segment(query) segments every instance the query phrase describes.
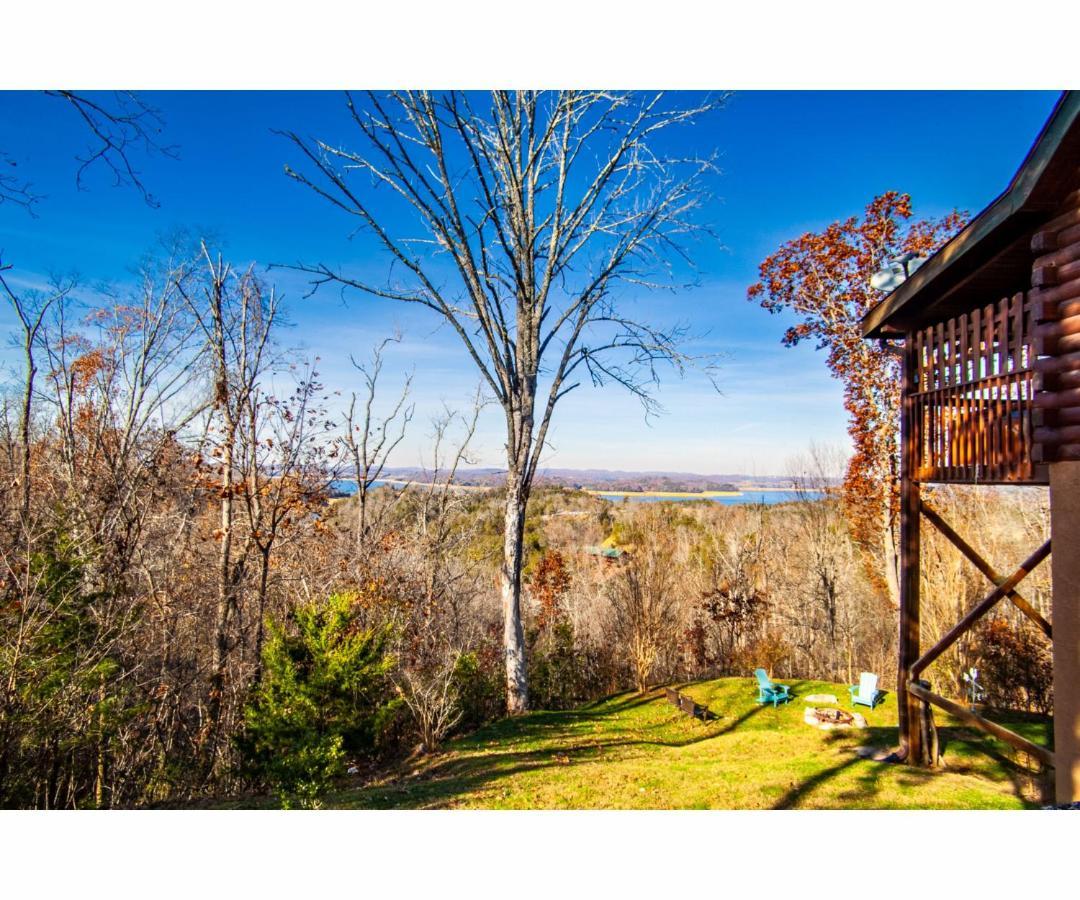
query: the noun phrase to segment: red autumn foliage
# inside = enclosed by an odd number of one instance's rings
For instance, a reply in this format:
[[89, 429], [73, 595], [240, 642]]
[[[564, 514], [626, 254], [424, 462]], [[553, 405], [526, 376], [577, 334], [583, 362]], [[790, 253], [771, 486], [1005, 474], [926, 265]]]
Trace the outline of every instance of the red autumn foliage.
[[564, 614], [560, 602], [570, 588], [571, 578], [561, 553], [556, 550], [549, 550], [541, 557], [530, 583], [530, 592], [537, 601], [539, 606], [536, 622], [537, 627], [541, 632], [560, 621]]
[[[965, 226], [967, 214], [955, 211], [943, 217], [914, 220], [910, 195], [889, 191], [873, 199], [861, 218], [854, 216], [787, 242], [759, 265], [760, 281], [749, 288], [747, 297], [772, 313], [794, 313], [800, 320], [786, 330], [783, 341], [789, 347], [811, 338], [827, 355], [827, 367], [842, 382], [853, 450], [842, 487], [855, 538], [873, 555], [892, 544], [890, 531], [897, 511], [900, 359], [891, 347], [862, 338], [861, 318], [885, 296], [870, 285], [870, 277], [892, 259], [907, 253], [929, 256]], [[885, 565], [893, 565], [887, 550]]]

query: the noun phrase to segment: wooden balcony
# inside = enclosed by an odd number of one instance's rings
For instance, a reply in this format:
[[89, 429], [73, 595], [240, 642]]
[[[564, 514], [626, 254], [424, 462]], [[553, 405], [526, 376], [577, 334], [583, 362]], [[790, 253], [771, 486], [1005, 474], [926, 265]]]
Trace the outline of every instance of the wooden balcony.
[[1046, 484], [1047, 467], [1032, 461], [1032, 412], [1036, 382], [1035, 378], [1031, 303], [1024, 293], [1016, 295], [914, 332], [914, 391], [908, 395], [906, 407], [914, 453], [913, 477], [915, 481], [976, 484]]

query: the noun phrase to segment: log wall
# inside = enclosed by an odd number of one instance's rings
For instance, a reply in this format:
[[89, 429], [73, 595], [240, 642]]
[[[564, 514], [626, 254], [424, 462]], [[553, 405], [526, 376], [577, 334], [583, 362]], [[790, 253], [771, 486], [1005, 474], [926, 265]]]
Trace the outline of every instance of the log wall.
[[1033, 435], [1035, 460], [1042, 462], [1080, 460], [1080, 191], [1074, 191], [1067, 198], [1058, 215], [1033, 236], [1031, 247], [1036, 256], [1032, 274], [1032, 313], [1034, 322], [1033, 345], [1035, 356]]
[[1069, 194], [1055, 218], [1034, 235], [1031, 245], [1036, 256], [1032, 275], [1036, 390], [1033, 417], [1034, 457], [1050, 464], [1051, 538], [1058, 550], [1053, 557], [1053, 661], [1055, 764], [1055, 800], [1061, 804], [1080, 802], [1080, 556], [1075, 552], [1080, 526], [1080, 189]]

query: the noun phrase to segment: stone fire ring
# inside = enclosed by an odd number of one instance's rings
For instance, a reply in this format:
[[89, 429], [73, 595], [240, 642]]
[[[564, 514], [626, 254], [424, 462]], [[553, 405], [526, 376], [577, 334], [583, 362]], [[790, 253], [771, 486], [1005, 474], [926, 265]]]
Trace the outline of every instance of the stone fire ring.
[[[846, 713], [851, 716], [851, 722], [839, 722], [823, 721], [817, 717], [817, 707], [806, 707], [804, 711], [804, 723], [826, 731], [835, 729], [856, 728], [867, 728], [867, 722], [865, 717], [857, 713]], [[823, 709], [822, 712], [835, 714], [835, 710]]]

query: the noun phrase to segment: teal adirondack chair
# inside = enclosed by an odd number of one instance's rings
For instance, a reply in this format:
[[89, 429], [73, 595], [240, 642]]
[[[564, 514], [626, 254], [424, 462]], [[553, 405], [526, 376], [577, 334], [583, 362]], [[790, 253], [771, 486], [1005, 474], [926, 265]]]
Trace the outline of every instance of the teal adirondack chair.
[[878, 676], [872, 673], [864, 672], [860, 675], [860, 684], [849, 686], [852, 705], [859, 704], [864, 705], [873, 709], [876, 704], [883, 696], [883, 692], [877, 689]]
[[762, 704], [771, 702], [775, 708], [779, 702], [786, 702], [792, 699], [788, 687], [772, 682], [764, 669], [759, 668], [754, 671], [758, 682], [758, 694], [757, 703]]

